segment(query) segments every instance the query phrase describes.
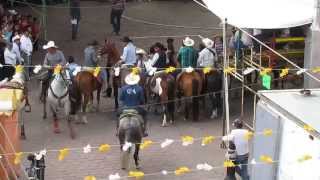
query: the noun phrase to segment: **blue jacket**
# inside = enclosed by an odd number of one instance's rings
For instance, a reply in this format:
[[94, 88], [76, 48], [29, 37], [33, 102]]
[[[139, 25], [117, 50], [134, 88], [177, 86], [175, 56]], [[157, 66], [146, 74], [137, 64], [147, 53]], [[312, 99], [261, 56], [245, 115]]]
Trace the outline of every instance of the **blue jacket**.
[[124, 107], [131, 107], [138, 106], [144, 103], [144, 95], [142, 87], [138, 85], [126, 85], [121, 88], [120, 97], [120, 101], [122, 101]]

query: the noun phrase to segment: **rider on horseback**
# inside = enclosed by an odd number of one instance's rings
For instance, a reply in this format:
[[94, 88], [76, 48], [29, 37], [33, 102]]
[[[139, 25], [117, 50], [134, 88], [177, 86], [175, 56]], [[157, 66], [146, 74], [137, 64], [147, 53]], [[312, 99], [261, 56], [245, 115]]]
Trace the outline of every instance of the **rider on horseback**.
[[45, 97], [44, 93], [46, 93], [47, 89], [48, 89], [50, 80], [53, 74], [53, 68], [57, 65], [59, 64], [63, 66], [66, 64], [66, 60], [64, 55], [62, 51], [58, 50], [58, 47], [56, 46], [54, 41], [49, 41], [45, 46], [44, 44], [43, 49], [48, 51], [45, 57], [43, 65], [48, 67], [48, 72], [47, 76], [42, 82], [42, 90], [41, 94], [43, 99]]
[[[143, 120], [143, 133], [144, 137], [149, 136], [146, 132], [147, 121], [145, 117], [146, 116], [146, 112], [144, 108], [140, 106], [144, 103], [144, 95], [143, 88], [139, 85], [138, 84], [140, 80], [139, 76], [133, 73], [130, 73], [130, 74], [126, 76], [125, 81], [126, 85], [121, 88], [120, 97], [120, 102], [121, 100], [123, 106], [120, 112], [121, 114], [126, 110], [131, 109], [136, 110], [138, 114], [142, 116]], [[118, 135], [119, 122], [118, 120], [117, 123], [117, 133]]]

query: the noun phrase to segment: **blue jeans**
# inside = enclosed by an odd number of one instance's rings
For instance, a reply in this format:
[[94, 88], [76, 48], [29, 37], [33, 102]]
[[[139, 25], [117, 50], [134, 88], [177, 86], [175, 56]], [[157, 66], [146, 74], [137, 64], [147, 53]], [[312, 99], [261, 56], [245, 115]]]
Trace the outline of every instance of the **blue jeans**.
[[249, 155], [247, 154], [243, 155], [240, 155], [236, 157], [236, 162], [235, 160], [236, 165], [240, 165], [240, 167], [238, 166], [236, 166], [236, 171], [240, 176], [242, 180], [249, 180], [248, 169], [248, 159]]

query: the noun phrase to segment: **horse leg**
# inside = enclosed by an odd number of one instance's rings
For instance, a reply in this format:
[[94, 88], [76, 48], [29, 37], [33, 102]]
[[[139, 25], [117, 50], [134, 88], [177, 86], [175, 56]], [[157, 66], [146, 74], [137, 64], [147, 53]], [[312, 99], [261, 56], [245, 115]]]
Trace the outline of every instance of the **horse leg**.
[[186, 122], [189, 117], [189, 106], [190, 102], [189, 104], [188, 100], [186, 100], [185, 105], [185, 115], [184, 119]]
[[210, 118], [213, 119], [217, 118], [217, 102], [218, 104], [216, 94], [211, 94], [209, 95], [212, 105], [212, 110]]
[[29, 88], [25, 87], [24, 92], [25, 106], [24, 105], [25, 111], [26, 112], [31, 112], [31, 107], [29, 103], [28, 93], [28, 89]]
[[167, 111], [166, 105], [162, 105], [163, 111], [163, 116], [162, 127], [166, 127], [167, 125], [167, 115], [168, 109]]
[[57, 116], [57, 115], [54, 108], [52, 106], [51, 108], [53, 115], [53, 123], [54, 133], [59, 134], [61, 132], [59, 126], [59, 122]]
[[115, 109], [117, 110], [119, 108], [118, 95], [118, 89], [115, 85], [114, 87], [114, 97]]
[[140, 144], [136, 144], [135, 147], [134, 157], [136, 168], [136, 169], [140, 169], [139, 162], [139, 156]]
[[47, 104], [46, 106], [47, 102], [46, 104], [46, 98], [44, 98], [43, 101], [43, 119], [46, 119], [47, 117], [47, 112], [46, 108]]
[[85, 94], [84, 95], [83, 94], [84, 98], [82, 109], [82, 114], [83, 112], [82, 118], [82, 122], [83, 124], [87, 124], [88, 123], [86, 114], [87, 110], [88, 100], [89, 102], [89, 96]]
[[99, 112], [100, 106], [100, 97], [102, 86], [98, 88], [97, 91], [97, 112]]
[[68, 126], [70, 134], [71, 139], [75, 139], [75, 134], [74, 129], [72, 123], [72, 119], [70, 115], [67, 115]]

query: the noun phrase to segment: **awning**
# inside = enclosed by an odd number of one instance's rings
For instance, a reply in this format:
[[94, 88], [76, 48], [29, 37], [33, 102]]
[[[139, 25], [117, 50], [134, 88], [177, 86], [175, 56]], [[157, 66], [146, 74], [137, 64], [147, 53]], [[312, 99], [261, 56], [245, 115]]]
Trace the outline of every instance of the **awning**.
[[237, 27], [244, 28], [272, 29], [286, 28], [299, 26], [312, 23], [313, 18], [315, 10], [314, 0], [202, 0], [212, 12], [216, 15], [223, 20], [223, 19], [227, 18], [227, 23]]

